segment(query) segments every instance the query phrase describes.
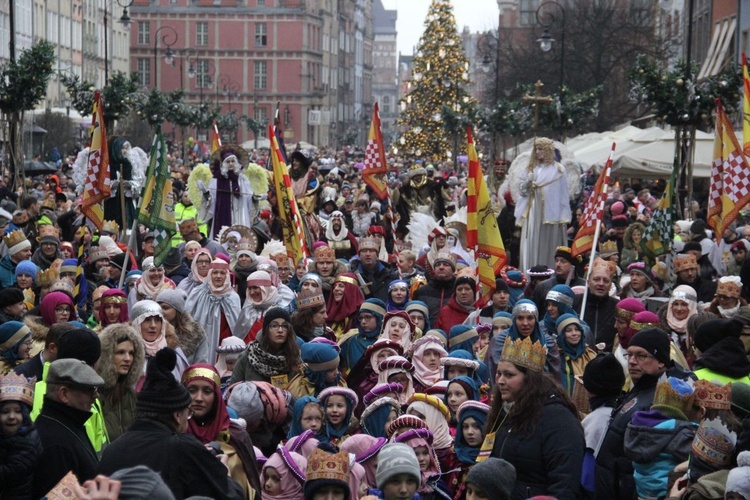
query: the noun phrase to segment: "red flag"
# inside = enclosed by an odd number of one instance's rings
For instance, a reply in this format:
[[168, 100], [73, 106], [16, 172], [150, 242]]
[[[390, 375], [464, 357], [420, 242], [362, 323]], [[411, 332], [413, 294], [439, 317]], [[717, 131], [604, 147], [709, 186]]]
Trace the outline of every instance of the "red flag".
[[221, 139], [216, 122], [214, 119], [213, 123], [210, 134], [211, 134], [211, 152], [212, 154], [222, 146]]
[[369, 132], [364, 161], [364, 168], [362, 172], [362, 178], [367, 185], [372, 188], [376, 195], [382, 200], [388, 197], [388, 186], [385, 177], [387, 173], [387, 167], [380, 123], [378, 102], [374, 106], [370, 130]]
[[102, 97], [100, 91], [95, 91], [92, 115], [92, 130], [90, 140], [86, 179], [84, 189], [82, 201], [82, 211], [98, 229], [102, 228], [104, 216], [101, 203], [111, 195], [108, 148], [102, 108]]
[[588, 252], [594, 250], [594, 239], [597, 221], [601, 220], [603, 216], [603, 205], [607, 195], [607, 187], [610, 183], [611, 169], [616, 144], [613, 143], [610, 155], [595, 185], [584, 210], [581, 225], [572, 245], [571, 252], [573, 257], [579, 256]]

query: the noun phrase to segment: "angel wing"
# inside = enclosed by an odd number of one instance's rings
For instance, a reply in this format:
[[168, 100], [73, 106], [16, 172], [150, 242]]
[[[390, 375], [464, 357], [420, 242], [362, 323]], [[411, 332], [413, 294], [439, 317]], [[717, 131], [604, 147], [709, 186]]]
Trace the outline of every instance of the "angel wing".
[[286, 247], [282, 242], [278, 240], [272, 239], [265, 244], [260, 256], [271, 258], [271, 256], [286, 253]]
[[584, 171], [582, 165], [576, 159], [563, 159], [561, 163], [565, 167], [570, 200], [571, 199], [575, 199], [579, 195], [581, 187], [581, 177]]
[[269, 189], [268, 171], [256, 163], [249, 163], [244, 170], [244, 174], [247, 178], [249, 182], [254, 195], [257, 196], [261, 196], [266, 195]]
[[82, 194], [86, 181], [88, 157], [89, 153], [89, 148], [87, 147], [79, 152], [73, 165], [73, 177], [76, 187], [76, 192], [78, 195]]
[[198, 186], [198, 181], [202, 181], [207, 188], [212, 179], [212, 174], [210, 168], [205, 162], [196, 166], [191, 173], [188, 179], [188, 196], [195, 207], [201, 207], [203, 200], [203, 191]]
[[512, 162], [505, 180], [501, 186], [501, 193], [505, 190], [509, 190], [514, 201], [516, 204], [521, 197], [520, 187], [522, 182], [525, 177], [527, 168], [529, 163], [530, 156], [530, 152], [525, 152], [518, 155]]
[[428, 236], [433, 229], [438, 226], [437, 221], [430, 215], [419, 212], [412, 212], [410, 215], [410, 223], [407, 225], [408, 233], [405, 239], [406, 241], [411, 243], [413, 251], [417, 254], [424, 246], [428, 245]]
[[143, 149], [139, 147], [132, 147], [128, 153], [128, 160], [130, 161], [132, 168], [131, 180], [132, 188], [132, 192], [138, 197], [145, 183], [145, 179], [149, 161], [149, 157]]

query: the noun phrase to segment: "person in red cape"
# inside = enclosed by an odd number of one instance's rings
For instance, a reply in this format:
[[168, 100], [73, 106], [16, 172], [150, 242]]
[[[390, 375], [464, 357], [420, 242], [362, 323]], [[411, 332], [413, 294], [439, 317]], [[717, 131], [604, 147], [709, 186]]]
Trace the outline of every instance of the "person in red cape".
[[365, 299], [356, 277], [351, 273], [343, 273], [334, 279], [332, 285], [332, 290], [327, 303], [327, 324], [336, 333], [336, 338], [340, 337], [351, 329], [357, 326], [356, 315]]

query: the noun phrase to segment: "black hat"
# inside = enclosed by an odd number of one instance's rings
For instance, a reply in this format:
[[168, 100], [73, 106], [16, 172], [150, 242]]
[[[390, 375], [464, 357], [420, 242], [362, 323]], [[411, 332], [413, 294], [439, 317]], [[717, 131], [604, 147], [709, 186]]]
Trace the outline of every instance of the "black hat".
[[496, 286], [496, 292], [500, 291], [504, 291], [509, 293], [509, 287], [507, 283], [502, 279], [501, 278], [497, 278], [495, 282]]
[[474, 289], [476, 288], [476, 281], [472, 278], [464, 276], [463, 276], [456, 279], [454, 285], [454, 290], [458, 288], [458, 286], [462, 284], [466, 284], [470, 286]]
[[305, 169], [309, 168], [310, 164], [311, 164], [312, 160], [308, 151], [304, 150], [296, 150], [291, 155], [290, 160], [298, 159], [302, 165]]
[[583, 377], [583, 384], [587, 391], [593, 395], [600, 396], [619, 396], [625, 383], [625, 377], [622, 366], [613, 354], [600, 354], [588, 363], [584, 370]]
[[283, 319], [289, 324], [291, 324], [291, 317], [289, 313], [285, 309], [278, 307], [273, 307], [265, 314], [263, 324], [263, 331], [267, 330], [271, 322], [275, 319]]
[[191, 396], [185, 387], [177, 381], [172, 373], [176, 365], [177, 358], [175, 352], [169, 348], [163, 348], [157, 352], [155, 356], [148, 360], [146, 375], [141, 391], [137, 394], [136, 411], [140, 411], [160, 413], [170, 413], [188, 408], [191, 403]]
[[60, 337], [57, 343], [58, 348], [57, 355], [57, 359], [77, 359], [83, 361], [90, 366], [94, 366], [99, 359], [101, 354], [101, 344], [98, 336], [93, 331], [86, 328], [79, 328], [63, 333]]
[[634, 346], [643, 348], [650, 354], [654, 356], [661, 363], [667, 364], [670, 359], [670, 340], [668, 334], [664, 331], [658, 328], [648, 328], [636, 333], [632, 338], [628, 347]]
[[166, 268], [174, 268], [180, 266], [181, 262], [181, 258], [180, 253], [177, 247], [172, 247], [162, 265]]
[[712, 319], [701, 324], [696, 331], [693, 342], [696, 348], [702, 352], [706, 351], [715, 344], [727, 337], [734, 337], [739, 338], [742, 333], [743, 325], [740, 321], [733, 319]]
[[0, 291], [0, 309], [23, 302], [24, 302], [25, 298], [23, 293], [20, 289], [14, 288], [6, 288]]
[[111, 257], [109, 260], [109, 264], [122, 270], [125, 262], [126, 255], [125, 253], [121, 253]]
[[684, 244], [683, 248], [682, 253], [685, 253], [692, 250], [693, 251], [697, 251], [702, 253], [702, 247], [700, 243], [699, 242], [691, 241], [693, 242], [688, 242]]
[[690, 227], [690, 233], [694, 235], [705, 235], [706, 226], [706, 222], [700, 219], [693, 221]]
[[616, 228], [620, 228], [627, 227], [628, 225], [628, 220], [626, 216], [624, 215], [619, 215], [612, 217], [612, 226]]

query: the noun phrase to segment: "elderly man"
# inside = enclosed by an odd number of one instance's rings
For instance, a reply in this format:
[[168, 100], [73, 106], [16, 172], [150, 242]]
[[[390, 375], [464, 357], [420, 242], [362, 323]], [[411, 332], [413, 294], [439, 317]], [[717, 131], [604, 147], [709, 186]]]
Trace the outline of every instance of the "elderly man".
[[30, 259], [32, 253], [31, 244], [25, 235], [22, 230], [15, 230], [6, 235], [3, 239], [8, 250], [7, 254], [0, 259], [0, 289], [12, 286], [15, 282], [15, 270], [18, 263], [22, 261]]
[[342, 258], [348, 260], [358, 253], [358, 247], [356, 239], [352, 233], [345, 226], [343, 213], [337, 210], [332, 213], [329, 218], [324, 238], [330, 247], [335, 251], [335, 255], [337, 259]]
[[174, 352], [165, 347], [148, 361], [146, 376], [142, 387], [137, 396], [136, 407], [136, 421], [128, 430], [105, 450], [98, 472], [105, 475], [110, 475], [118, 470], [143, 465], [159, 473], [176, 498], [195, 496], [219, 499], [235, 499], [246, 498], [242, 489], [228, 474], [228, 469], [191, 434], [186, 434], [189, 419], [192, 415], [190, 394], [172, 375], [176, 360]]
[[413, 296], [413, 300], [419, 300], [424, 302], [428, 305], [430, 313], [429, 320], [431, 325], [436, 324], [440, 310], [447, 305], [452, 297], [454, 292], [456, 261], [454, 256], [449, 252], [446, 251], [438, 253], [434, 260], [434, 277], [429, 280], [427, 284], [417, 289]]
[[649, 328], [641, 331], [634, 335], [627, 348], [628, 372], [633, 383], [633, 387], [613, 410], [609, 426], [596, 456], [595, 498], [620, 499], [635, 498], [635, 486], [632, 463], [624, 454], [624, 440], [625, 432], [635, 412], [649, 410], [653, 402], [657, 384], [662, 374], [683, 379], [696, 377], [690, 373], [683, 372], [670, 361], [670, 341], [667, 333], [657, 328]]
[[[605, 351], [612, 351], [615, 337], [617, 332], [615, 326], [615, 310], [618, 301], [609, 295], [614, 274], [614, 263], [597, 258], [589, 274], [587, 304], [583, 320], [592, 328], [596, 343], [605, 343]], [[580, 314], [583, 299], [583, 295], [577, 295], [574, 301], [574, 309]]]
[[43, 450], [34, 474], [34, 498], [40, 498], [46, 495], [69, 471], [73, 472], [80, 483], [95, 478], [98, 464], [98, 457], [87, 435], [84, 424], [92, 415], [91, 408], [96, 400], [97, 388], [104, 385], [104, 381], [95, 371], [83, 361], [75, 359], [58, 359], [50, 364], [47, 376], [47, 388], [41, 412], [35, 422]]
[[362, 286], [362, 290], [366, 298], [377, 298], [385, 302], [388, 300], [388, 285], [392, 280], [396, 279], [396, 272], [386, 267], [378, 259], [378, 255], [380, 247], [375, 238], [363, 238], [360, 243], [359, 252], [359, 263], [356, 268], [355, 273]]
[[572, 287], [577, 286], [582, 286], [586, 284], [585, 280], [577, 275], [577, 271], [576, 267], [581, 263], [581, 258], [572, 256], [572, 250], [568, 247], [560, 246], [555, 250], [554, 263], [554, 275], [536, 285], [532, 298], [540, 311], [546, 310], [546, 298], [547, 294], [555, 285], [562, 284]]
[[218, 253], [226, 252], [221, 245], [215, 241], [209, 240], [205, 235], [200, 232], [198, 224], [195, 219], [186, 219], [181, 222], [179, 226], [179, 230], [184, 242], [178, 246], [181, 255], [184, 257], [184, 247], [186, 242], [195, 241], [199, 243], [202, 248], [209, 249], [213, 258]]

